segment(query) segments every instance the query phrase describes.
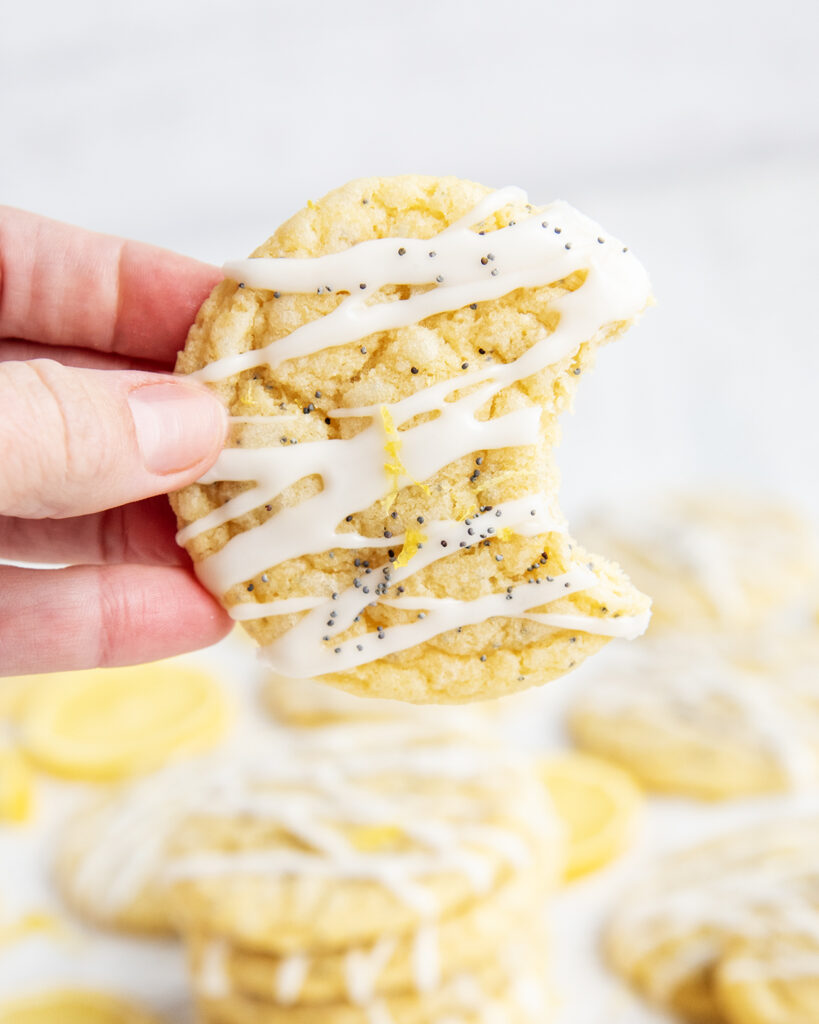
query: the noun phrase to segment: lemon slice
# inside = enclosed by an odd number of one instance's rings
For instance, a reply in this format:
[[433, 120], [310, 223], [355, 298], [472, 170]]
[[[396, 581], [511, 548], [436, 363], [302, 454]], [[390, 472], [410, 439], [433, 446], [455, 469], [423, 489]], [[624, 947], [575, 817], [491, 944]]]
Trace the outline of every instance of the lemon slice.
[[576, 753], [566, 753], [543, 758], [541, 771], [557, 812], [568, 829], [569, 849], [564, 876], [567, 880], [587, 874], [604, 866], [621, 854], [633, 840], [643, 796], [632, 778], [620, 768], [600, 759]]
[[20, 724], [22, 746], [39, 767], [63, 777], [94, 781], [114, 780], [155, 768], [174, 755], [208, 749], [223, 735], [229, 717], [225, 697], [217, 682], [205, 672], [173, 660], [126, 668], [73, 672], [39, 677], [26, 701]]
[[21, 823], [27, 820], [31, 815], [34, 803], [34, 795], [33, 774], [28, 763], [18, 750], [11, 748], [0, 748], [0, 823]]
[[12, 1000], [0, 1004], [0, 1024], [160, 1024], [158, 1018], [131, 1004], [102, 993], [78, 990], [60, 990]]

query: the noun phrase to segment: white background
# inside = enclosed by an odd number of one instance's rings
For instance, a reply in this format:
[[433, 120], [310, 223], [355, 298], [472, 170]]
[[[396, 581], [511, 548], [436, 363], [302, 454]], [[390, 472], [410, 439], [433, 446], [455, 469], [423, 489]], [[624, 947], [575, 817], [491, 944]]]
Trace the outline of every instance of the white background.
[[[727, 482], [789, 496], [815, 515], [819, 504], [817, 431], [819, 230], [819, 7], [814, 0], [687, 0], [587, 0], [571, 4], [517, 0], [413, 2], [224, 2], [0, 1], [0, 201], [100, 230], [159, 243], [214, 262], [245, 254], [306, 201], [355, 176], [412, 172], [461, 175], [493, 185], [522, 184], [537, 203], [564, 197], [624, 239], [651, 271], [658, 303], [635, 331], [603, 354], [597, 371], [581, 382], [576, 416], [565, 423], [563, 506], [572, 514], [611, 497], [631, 499], [658, 486]], [[557, 942], [570, 988], [584, 993], [587, 1013], [567, 1007], [567, 1024], [646, 1020], [641, 1011], [616, 1001], [591, 965], [592, 922], [613, 894], [612, 881], [598, 900], [595, 880], [563, 901]], [[96, 968], [140, 991], [138, 959], [120, 962], [110, 946]], [[725, 824], [728, 812], [686, 808], [673, 821]], [[648, 834], [668, 840], [669, 805], [653, 809]]]
[[758, 0], [590, 0], [572, 4], [515, 0], [217, 2], [28, 0], [0, 6], [0, 95], [2, 99], [1, 200], [93, 228], [159, 243], [216, 262], [246, 254], [304, 202], [355, 176], [413, 172], [456, 174], [494, 185], [521, 184], [536, 202], [564, 197], [626, 240], [650, 270], [659, 304], [632, 335], [603, 355], [597, 373], [584, 380], [562, 454], [568, 512], [615, 492], [627, 497], [653, 485], [717, 479], [793, 495], [812, 507], [819, 505], [816, 388], [819, 378], [819, 340], [814, 306], [819, 272], [819, 6], [812, 0], [784, 0], [773, 7]]

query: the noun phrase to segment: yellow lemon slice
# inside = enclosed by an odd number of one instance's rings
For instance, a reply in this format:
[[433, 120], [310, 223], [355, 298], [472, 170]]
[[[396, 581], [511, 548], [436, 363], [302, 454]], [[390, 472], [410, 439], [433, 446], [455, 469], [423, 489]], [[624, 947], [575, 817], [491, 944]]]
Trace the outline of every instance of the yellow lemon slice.
[[59, 990], [0, 1003], [0, 1024], [160, 1024], [158, 1018], [135, 1006], [103, 993], [78, 990]]
[[62, 777], [94, 781], [114, 780], [157, 767], [173, 755], [204, 750], [216, 743], [224, 732], [228, 718], [226, 699], [217, 682], [205, 671], [174, 661], [124, 668], [65, 673], [39, 677], [26, 702], [20, 725], [21, 744], [38, 766]]
[[21, 823], [27, 820], [31, 815], [34, 803], [34, 793], [33, 774], [28, 763], [18, 750], [11, 748], [0, 748], [0, 823]]
[[641, 792], [630, 776], [621, 769], [605, 761], [587, 755], [566, 753], [543, 758], [541, 772], [557, 812], [568, 829], [569, 848], [564, 877], [569, 880], [599, 869], [620, 855], [630, 844], [633, 838], [642, 802]]

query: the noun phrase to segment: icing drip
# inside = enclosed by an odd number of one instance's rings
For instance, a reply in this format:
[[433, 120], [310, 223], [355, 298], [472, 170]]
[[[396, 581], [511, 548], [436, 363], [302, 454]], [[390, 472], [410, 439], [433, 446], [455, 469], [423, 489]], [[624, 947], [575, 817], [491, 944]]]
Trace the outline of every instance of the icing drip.
[[227, 944], [222, 940], [213, 940], [207, 944], [204, 950], [197, 980], [200, 991], [209, 998], [219, 999], [228, 997], [233, 990], [227, 969]]
[[276, 971], [275, 982], [276, 1001], [282, 1005], [292, 1005], [297, 1001], [303, 987], [309, 968], [309, 960], [304, 954], [293, 954], [282, 959]]
[[423, 926], [416, 931], [413, 941], [411, 954], [412, 962], [412, 976], [416, 990], [420, 993], [428, 993], [439, 987], [441, 974], [441, 961], [439, 932], [437, 925], [430, 923]]
[[369, 949], [351, 949], [346, 953], [344, 964], [347, 993], [352, 1003], [359, 1006], [369, 1006], [374, 1002], [378, 978], [394, 955], [397, 943], [393, 938], [382, 938]]
[[[543, 330], [522, 355], [507, 364], [493, 363], [438, 383], [387, 405], [330, 410], [330, 418], [370, 418], [370, 424], [351, 438], [316, 441], [296, 446], [226, 449], [200, 483], [250, 482], [254, 485], [179, 532], [180, 544], [268, 503], [297, 481], [312, 475], [320, 476], [323, 488], [294, 507], [280, 509], [254, 528], [238, 534], [195, 567], [201, 581], [219, 595], [270, 567], [300, 557], [335, 549], [398, 548], [410, 537], [369, 537], [337, 528], [350, 516], [390, 496], [391, 490], [429, 479], [449, 464], [476, 451], [533, 446], [539, 442], [540, 409], [533, 406], [484, 420], [477, 417], [500, 391], [574, 354], [584, 341], [602, 337], [613, 325], [634, 319], [649, 301], [648, 281], [640, 264], [613, 239], [604, 239], [596, 225], [561, 202], [483, 236], [471, 228], [512, 201], [526, 201], [520, 189], [503, 189], [486, 197], [472, 211], [431, 240], [386, 238], [364, 241], [345, 251], [311, 259], [253, 258], [226, 264], [225, 273], [251, 287], [300, 293], [335, 292], [345, 296], [335, 309], [267, 346], [218, 360], [191, 375], [209, 383], [263, 365], [273, 370], [287, 360], [362, 340], [374, 333], [404, 327], [475, 302], [498, 298], [518, 288], [549, 285], [582, 270], [587, 277], [577, 290], [554, 296], [553, 308], [559, 318], [553, 330]], [[238, 620], [307, 612], [290, 630], [266, 648], [264, 654], [279, 674], [296, 678], [345, 671], [416, 645], [449, 630], [497, 616], [528, 618], [543, 625], [617, 636], [633, 636], [644, 630], [648, 616], [617, 620], [588, 616], [552, 617], [531, 610], [594, 584], [595, 574], [572, 570], [557, 587], [550, 584], [536, 593], [529, 585], [470, 601], [429, 602], [425, 615], [338, 643], [325, 627], [329, 611], [339, 612], [331, 630], [337, 636], [372, 603], [408, 608], [391, 589], [437, 559], [479, 543], [477, 530], [454, 520], [424, 525], [425, 539], [409, 565], [381, 567], [378, 579], [345, 592], [338, 604], [310, 597], [234, 605], [230, 613]], [[562, 529], [541, 494], [500, 506], [504, 519], [483, 536], [488, 539], [499, 525], [526, 537]], [[432, 286], [401, 301], [369, 303], [372, 294], [392, 284]], [[384, 468], [385, 424], [394, 424], [392, 445], [400, 443], [400, 458]], [[401, 427], [423, 414], [436, 416], [401, 431]], [[263, 417], [237, 417], [238, 422], [274, 421]]]

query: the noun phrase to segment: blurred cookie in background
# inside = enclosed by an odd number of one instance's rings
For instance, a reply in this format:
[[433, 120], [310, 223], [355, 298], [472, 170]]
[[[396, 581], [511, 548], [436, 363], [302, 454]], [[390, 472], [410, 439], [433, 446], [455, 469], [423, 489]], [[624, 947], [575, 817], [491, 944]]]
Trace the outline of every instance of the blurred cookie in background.
[[[338, 737], [347, 729], [337, 726], [328, 745], [316, 730], [272, 756], [253, 758], [190, 811], [173, 835], [167, 867], [168, 889], [176, 923], [189, 946], [199, 1011], [208, 1021], [366, 1021], [388, 1013], [391, 1020], [421, 1021], [450, 1016], [477, 1021], [494, 1006], [503, 1006], [513, 1021], [544, 1019], [546, 953], [538, 941], [545, 895], [558, 882], [564, 854], [562, 831], [532, 765], [493, 745], [417, 729], [413, 741], [378, 742], [368, 749], [363, 731], [340, 757]], [[538, 952], [536, 965], [527, 968], [517, 949], [522, 934]], [[518, 1004], [523, 993], [540, 993], [536, 1010]]]
[[277, 721], [287, 726], [304, 728], [321, 727], [344, 723], [370, 723], [376, 725], [386, 722], [428, 723], [438, 730], [445, 724], [455, 731], [466, 730], [470, 723], [487, 727], [491, 719], [490, 712], [499, 702], [493, 701], [465, 706], [417, 705], [393, 699], [359, 696], [311, 679], [293, 679], [270, 673], [261, 687], [261, 702], [266, 711]]
[[653, 597], [651, 634], [666, 628], [692, 630], [755, 629], [785, 618], [791, 611], [804, 605], [815, 587], [819, 565], [815, 532], [797, 510], [780, 500], [738, 494], [701, 492], [659, 495], [638, 505], [602, 507], [583, 524], [582, 535], [591, 548], [605, 550], [625, 568], [637, 586]]
[[166, 766], [153, 774], [122, 784], [77, 816], [65, 833], [57, 860], [57, 877], [64, 896], [85, 918], [118, 929], [180, 933], [188, 948], [193, 990], [203, 1021], [321, 1020], [368, 1021], [389, 1012], [393, 1020], [420, 1021], [450, 1017], [476, 1022], [501, 1009], [510, 1022], [541, 1024], [552, 1003], [546, 979], [548, 959], [543, 923], [546, 894], [559, 883], [566, 856], [564, 832], [533, 760], [514, 755], [486, 731], [454, 731], [442, 724], [389, 720], [374, 728], [370, 722], [341, 723], [325, 728], [265, 731], [233, 753], [220, 752]]
[[216, 761], [205, 759], [194, 760], [170, 765], [148, 776], [124, 783], [96, 796], [70, 818], [61, 831], [54, 854], [54, 872], [57, 885], [66, 903], [85, 920], [115, 930], [151, 934], [174, 934], [174, 929], [166, 894], [163, 875], [170, 838], [180, 819], [202, 792], [207, 792], [209, 773], [216, 771]]
[[650, 999], [696, 1024], [804, 1024], [819, 1018], [819, 833], [819, 818], [779, 818], [733, 832], [694, 848], [666, 856], [647, 869], [641, 882], [625, 895], [608, 928], [605, 945], [610, 963]]
[[612, 651], [598, 671], [580, 687], [569, 713], [569, 728], [574, 741], [583, 749], [626, 766], [649, 789], [709, 799], [721, 799], [787, 790], [819, 783], [819, 631], [802, 631], [755, 644], [749, 637], [732, 635], [695, 638], [667, 632], [652, 635], [627, 650]]
[[716, 988], [719, 1004], [728, 1024], [801, 1024], [819, 1019], [819, 935], [812, 932], [792, 935], [787, 934], [745, 938], [734, 943], [721, 961], [716, 974]]

